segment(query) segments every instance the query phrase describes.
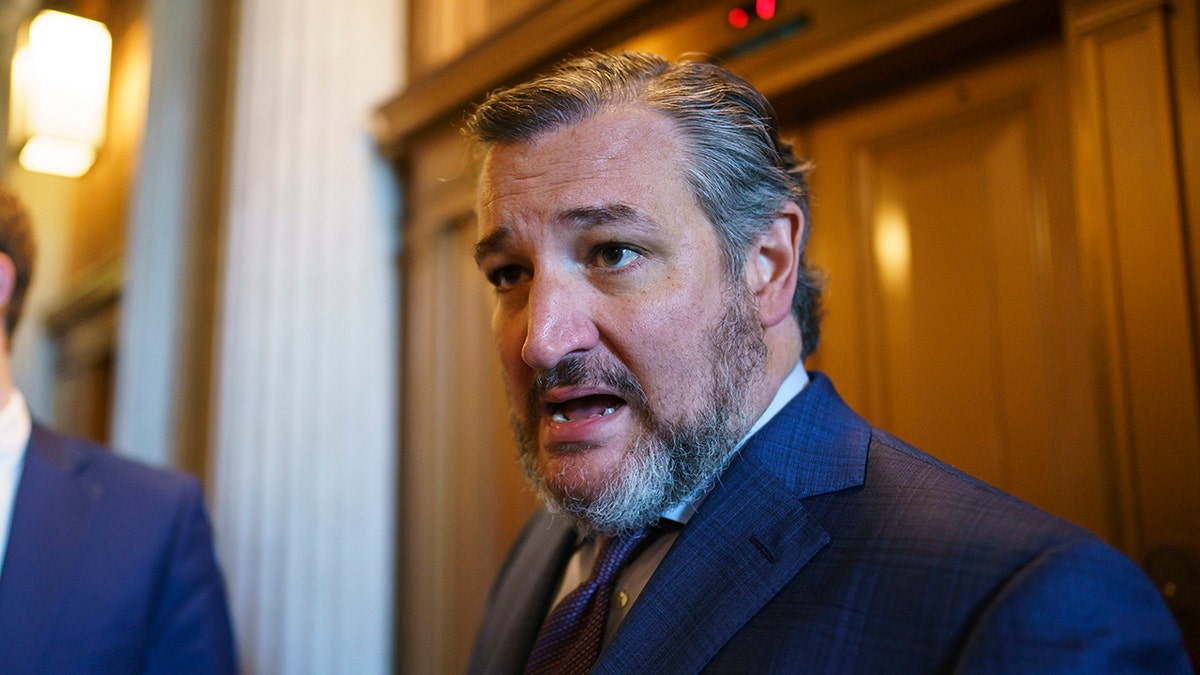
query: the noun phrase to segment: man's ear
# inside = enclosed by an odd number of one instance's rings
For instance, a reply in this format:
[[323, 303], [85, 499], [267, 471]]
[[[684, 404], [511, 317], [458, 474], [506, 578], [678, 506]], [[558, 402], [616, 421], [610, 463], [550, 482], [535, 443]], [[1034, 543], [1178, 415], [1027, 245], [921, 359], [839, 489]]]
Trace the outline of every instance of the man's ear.
[[770, 328], [790, 316], [799, 270], [801, 241], [807, 224], [799, 205], [788, 201], [774, 218], [769, 228], [751, 245], [745, 268], [746, 281], [757, 302], [763, 327]]
[[10, 257], [6, 254], [0, 252], [0, 317], [6, 315], [10, 303], [15, 289], [16, 277], [16, 272], [15, 265]]

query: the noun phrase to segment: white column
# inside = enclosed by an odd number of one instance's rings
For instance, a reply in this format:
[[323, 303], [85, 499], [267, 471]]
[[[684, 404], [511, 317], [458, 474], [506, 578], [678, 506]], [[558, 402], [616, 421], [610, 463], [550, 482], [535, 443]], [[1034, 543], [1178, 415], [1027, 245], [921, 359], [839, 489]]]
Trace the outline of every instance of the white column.
[[179, 466], [203, 476], [208, 452], [206, 401], [210, 393], [212, 337], [213, 254], [219, 235], [218, 218], [224, 73], [220, 71], [225, 41], [219, 35], [228, 19], [210, 3], [181, 3], [170, 0], [148, 0], [146, 9], [151, 28], [151, 72], [145, 132], [127, 239], [112, 432], [115, 449], [154, 464]]
[[371, 108], [399, 88], [403, 3], [396, 0], [242, 0], [237, 8], [225, 244], [218, 302], [219, 325], [215, 425], [216, 531], [229, 586], [243, 663], [249, 673], [387, 673], [391, 667], [396, 430], [397, 280], [395, 270], [397, 227], [393, 177], [374, 152], [366, 126]]

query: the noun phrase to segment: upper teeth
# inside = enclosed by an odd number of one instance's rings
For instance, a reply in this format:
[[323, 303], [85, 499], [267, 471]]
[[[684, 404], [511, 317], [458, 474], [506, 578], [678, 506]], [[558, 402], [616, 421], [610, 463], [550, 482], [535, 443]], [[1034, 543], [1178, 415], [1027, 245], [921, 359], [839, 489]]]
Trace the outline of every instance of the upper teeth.
[[[556, 409], [552, 412], [551, 417], [552, 421], [559, 423], [567, 422], [569, 419], [561, 409]], [[616, 407], [614, 406], [607, 406], [600, 414], [600, 416], [605, 416], [615, 413]]]

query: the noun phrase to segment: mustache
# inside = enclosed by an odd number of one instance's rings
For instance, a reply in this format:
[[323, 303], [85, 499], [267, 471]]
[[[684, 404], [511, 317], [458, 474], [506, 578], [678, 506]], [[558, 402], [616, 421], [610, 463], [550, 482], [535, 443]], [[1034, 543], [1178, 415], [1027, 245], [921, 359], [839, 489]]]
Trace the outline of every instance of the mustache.
[[603, 363], [597, 358], [591, 358], [581, 355], [574, 355], [566, 357], [550, 369], [539, 371], [535, 376], [526, 395], [526, 404], [531, 411], [540, 410], [547, 392], [553, 387], [593, 384], [603, 385], [617, 393], [631, 409], [644, 419], [648, 419], [650, 410], [645, 391], [631, 372], [620, 363]]

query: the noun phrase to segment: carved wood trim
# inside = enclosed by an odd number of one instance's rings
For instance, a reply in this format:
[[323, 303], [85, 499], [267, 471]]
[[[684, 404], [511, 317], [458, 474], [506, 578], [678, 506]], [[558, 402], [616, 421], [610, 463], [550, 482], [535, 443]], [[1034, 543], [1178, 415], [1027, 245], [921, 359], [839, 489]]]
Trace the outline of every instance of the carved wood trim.
[[851, 66], [893, 51], [933, 35], [967, 23], [981, 16], [987, 15], [1009, 5], [1016, 4], [1015, 0], [955, 0], [929, 6], [867, 30], [813, 53], [800, 54], [793, 45], [781, 43], [777, 49], [766, 50], [747, 60], [740, 69], [751, 72], [756, 87], [769, 97], [774, 97], [807, 82], [830, 76]]
[[373, 134], [386, 157], [397, 158], [407, 137], [439, 120], [458, 113], [473, 97], [509, 81], [589, 42], [610, 44], [645, 27], [677, 7], [688, 3], [676, 1], [626, 0], [563, 0], [543, 4], [536, 10], [517, 19], [446, 65], [413, 82], [401, 93], [377, 107], [372, 119]]
[[1170, 5], [1169, 0], [1117, 0], [1110, 2], [1090, 2], [1086, 0], [1067, 1], [1064, 11], [1069, 18], [1068, 31], [1075, 35], [1081, 35], [1103, 29], [1141, 14], [1163, 10]]
[[[683, 17], [720, 13], [717, 1], [658, 0], [565, 0], [545, 4], [494, 33], [456, 59], [410, 83], [406, 89], [377, 107], [371, 119], [372, 133], [383, 155], [395, 161], [403, 157], [412, 138], [443, 122], [455, 123], [473, 99], [496, 87], [521, 79], [563, 56], [586, 47], [610, 48]], [[860, 26], [850, 33], [818, 45], [802, 40], [787, 39], [728, 62], [728, 66], [750, 78], [769, 97], [794, 96], [810, 84], [836, 79], [844, 82], [856, 80], [853, 69], [879, 70], [876, 62], [926, 41], [939, 41], [939, 53], [930, 58], [945, 60], [944, 41], [937, 38], [951, 32], [959, 33], [955, 49], [987, 39], [988, 32], [999, 34], [1005, 39], [1045, 23], [1044, 16], [1054, 16], [1056, 5], [1036, 0], [948, 0], [918, 5], [882, 23]]]

